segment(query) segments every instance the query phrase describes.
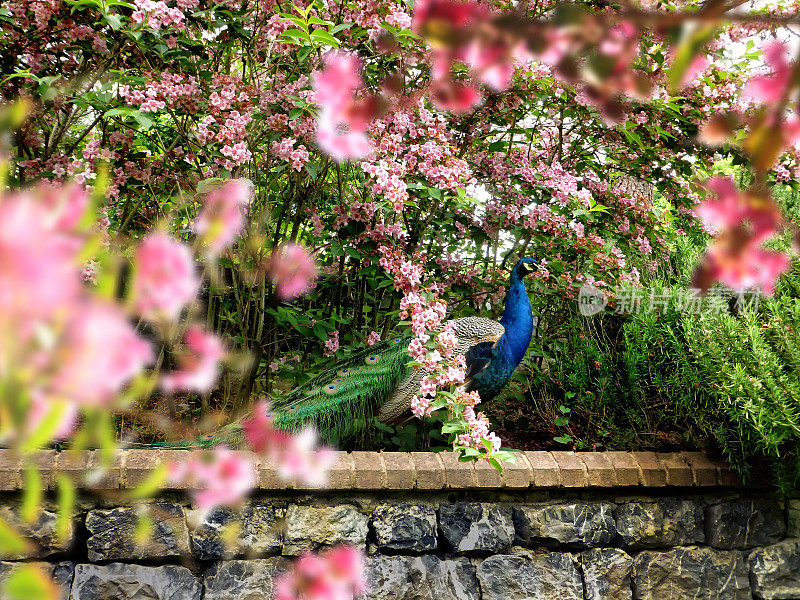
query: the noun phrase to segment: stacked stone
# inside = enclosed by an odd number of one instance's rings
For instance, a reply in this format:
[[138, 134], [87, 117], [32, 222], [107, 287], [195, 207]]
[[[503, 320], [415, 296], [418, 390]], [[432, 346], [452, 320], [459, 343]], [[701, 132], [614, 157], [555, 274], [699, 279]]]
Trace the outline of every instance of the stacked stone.
[[[345, 543], [365, 549], [367, 561], [368, 600], [672, 600], [698, 598], [713, 600], [775, 600], [800, 598], [799, 503], [737, 496], [653, 497], [619, 497], [608, 494], [570, 500], [553, 494], [451, 502], [447, 495], [406, 495], [391, 499], [368, 495], [333, 498], [318, 497], [257, 499], [240, 510], [219, 509], [203, 514], [176, 503], [158, 502], [140, 507], [89, 508], [64, 541], [56, 535], [56, 514], [45, 511], [32, 526], [18, 521], [13, 510], [5, 506], [0, 517], [24, 529], [32, 544], [0, 562], [0, 579], [5, 578], [21, 560], [41, 560], [62, 589], [62, 600], [271, 600], [272, 579], [302, 553]], [[142, 539], [142, 522], [151, 524]]]

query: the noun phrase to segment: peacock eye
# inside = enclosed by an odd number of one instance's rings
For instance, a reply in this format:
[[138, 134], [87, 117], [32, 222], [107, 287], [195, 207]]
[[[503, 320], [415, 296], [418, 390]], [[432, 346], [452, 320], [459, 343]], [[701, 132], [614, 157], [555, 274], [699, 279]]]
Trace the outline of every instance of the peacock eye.
[[337, 386], [333, 384], [332, 384], [325, 387], [324, 390], [326, 393], [331, 394], [335, 392], [337, 388]]
[[334, 383], [340, 383], [344, 380], [342, 378], [338, 378], [334, 380]]
[[349, 373], [350, 371], [350, 369], [343, 369], [338, 372], [339, 377], [340, 376], [343, 376]]
[[366, 358], [365, 361], [368, 364], [375, 364], [378, 360], [379, 356], [373, 355]]

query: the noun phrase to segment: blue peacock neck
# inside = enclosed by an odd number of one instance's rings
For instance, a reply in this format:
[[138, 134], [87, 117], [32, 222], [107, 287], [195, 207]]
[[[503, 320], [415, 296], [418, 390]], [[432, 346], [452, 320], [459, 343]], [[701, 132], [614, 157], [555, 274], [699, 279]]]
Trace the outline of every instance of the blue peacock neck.
[[506, 296], [504, 312], [500, 322], [505, 328], [505, 343], [501, 344], [500, 350], [506, 360], [515, 366], [521, 362], [527, 350], [531, 340], [533, 331], [533, 317], [530, 303], [523, 280], [519, 263], [512, 271], [510, 281], [509, 289]]

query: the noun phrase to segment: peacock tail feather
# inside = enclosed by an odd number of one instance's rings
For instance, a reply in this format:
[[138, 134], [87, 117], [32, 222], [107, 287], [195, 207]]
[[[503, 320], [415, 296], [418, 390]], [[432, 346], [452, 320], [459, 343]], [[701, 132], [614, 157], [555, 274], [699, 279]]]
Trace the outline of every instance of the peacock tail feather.
[[380, 406], [392, 393], [398, 384], [411, 370], [407, 350], [410, 338], [397, 338], [378, 343], [349, 357], [332, 368], [321, 373], [302, 386], [284, 396], [273, 401], [273, 421], [276, 427], [290, 431], [296, 431], [310, 424], [314, 425], [328, 443], [334, 444], [362, 431], [368, 427]]
[[[398, 338], [378, 343], [349, 357], [317, 375], [285, 396], [275, 399], [271, 402], [273, 426], [288, 431], [297, 431], [312, 424], [318, 431], [323, 440], [329, 444], [336, 445], [342, 440], [364, 431], [370, 424], [379, 407], [393, 392], [397, 386], [411, 371], [407, 349], [410, 338]], [[240, 420], [190, 442], [165, 443], [166, 447], [208, 447], [220, 444], [235, 448], [244, 446], [243, 431]]]

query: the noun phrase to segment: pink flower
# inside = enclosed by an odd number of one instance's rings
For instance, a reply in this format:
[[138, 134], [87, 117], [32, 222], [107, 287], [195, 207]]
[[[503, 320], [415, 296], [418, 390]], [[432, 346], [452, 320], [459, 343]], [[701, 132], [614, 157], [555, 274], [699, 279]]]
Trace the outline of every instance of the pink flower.
[[748, 245], [743, 252], [732, 254], [723, 244], [711, 248], [707, 256], [707, 263], [709, 267], [711, 277], [736, 290], [742, 290], [757, 287], [762, 289], [765, 294], [772, 294], [778, 277], [789, 269], [790, 265], [789, 257], [784, 254]]
[[178, 357], [182, 368], [161, 377], [161, 386], [164, 391], [171, 392], [178, 390], [193, 390], [203, 393], [210, 391], [213, 387], [220, 373], [220, 362], [224, 355], [224, 349], [222, 343], [216, 336], [205, 331], [200, 327], [195, 325], [189, 328], [185, 335], [185, 345], [189, 352]]
[[251, 202], [252, 192], [252, 184], [247, 180], [240, 179], [229, 181], [223, 185], [213, 190], [206, 195], [204, 205], [194, 223], [194, 231], [201, 236], [212, 254], [217, 254], [229, 246], [241, 232], [245, 224], [244, 212]]
[[381, 340], [381, 336], [379, 332], [375, 331], [371, 331], [365, 342], [367, 346], [372, 346], [377, 343]]
[[360, 160], [370, 155], [373, 149], [371, 139], [363, 131], [348, 131], [345, 123], [334, 123], [320, 117], [317, 133], [317, 143], [322, 150], [332, 158], [339, 162], [350, 159], [355, 160]]
[[136, 252], [136, 267], [132, 285], [132, 292], [136, 311], [152, 321], [161, 316], [171, 319], [177, 318], [183, 307], [194, 299], [200, 286], [200, 281], [195, 268], [195, 263], [190, 248], [163, 232], [155, 232], [148, 235], [142, 242]]
[[63, 339], [54, 356], [57, 371], [49, 391], [51, 396], [69, 399], [82, 404], [93, 405], [107, 404], [120, 392], [124, 385], [154, 359], [151, 346], [135, 332], [125, 316], [115, 305], [92, 301], [75, 307], [72, 319], [67, 326]]
[[423, 35], [435, 35], [435, 32], [446, 32], [452, 29], [462, 29], [487, 17], [487, 11], [476, 2], [455, 0], [417, 0], [414, 6], [412, 26], [414, 31]]
[[335, 354], [339, 348], [339, 334], [338, 330], [330, 333], [328, 339], [325, 343], [325, 348], [324, 355], [329, 356]]
[[317, 432], [312, 428], [307, 428], [291, 437], [291, 442], [278, 456], [281, 476], [286, 479], [296, 479], [311, 487], [322, 487], [327, 481], [328, 471], [336, 461], [336, 455], [333, 450], [323, 447], [319, 448], [319, 438]]
[[40, 196], [41, 202], [48, 212], [48, 221], [54, 229], [65, 232], [73, 230], [86, 214], [89, 206], [89, 193], [81, 186], [72, 184], [64, 187], [54, 186], [47, 186], [42, 188], [42, 192]]
[[784, 43], [777, 41], [772, 41], [763, 48], [767, 65], [772, 69], [772, 73], [768, 75], [756, 76], [750, 79], [743, 92], [744, 96], [770, 104], [777, 104], [782, 100], [791, 81], [793, 66], [791, 62], [787, 60], [788, 48]]
[[342, 52], [330, 52], [325, 55], [323, 69], [312, 74], [315, 98], [321, 107], [318, 119], [317, 142], [321, 149], [337, 161], [364, 158], [372, 152], [372, 145], [366, 133], [371, 121], [375, 117], [373, 103], [368, 99], [358, 102], [355, 95], [365, 86], [359, 73], [361, 66], [360, 60], [353, 54]]
[[247, 454], [234, 452], [222, 446], [217, 446], [210, 452], [204, 451], [194, 452], [188, 461], [170, 463], [169, 469], [172, 482], [188, 483], [193, 501], [202, 509], [206, 510], [219, 506], [229, 506], [237, 504], [252, 491], [256, 484], [256, 475], [253, 461]]
[[312, 288], [317, 272], [317, 268], [314, 259], [300, 244], [290, 243], [278, 248], [273, 254], [270, 263], [270, 276], [275, 285], [276, 292], [283, 301], [300, 296]]
[[719, 233], [695, 273], [695, 285], [705, 290], [716, 280], [736, 289], [744, 289], [756, 286], [761, 287], [768, 294], [773, 291], [777, 277], [789, 268], [788, 256], [761, 248], [761, 244], [776, 233], [783, 225], [783, 218], [778, 208], [770, 197], [762, 193], [751, 191], [739, 191], [731, 179], [717, 177], [706, 183], [707, 187], [716, 193], [716, 198], [707, 199], [695, 211], [706, 227]]
[[340, 546], [318, 555], [307, 553], [295, 562], [291, 571], [276, 578], [274, 589], [275, 600], [353, 600], [355, 596], [362, 594], [365, 590], [363, 555], [360, 550], [347, 546]]
[[4, 335], [3, 345], [12, 342], [21, 343], [35, 320], [48, 318], [57, 310], [70, 305], [79, 295], [81, 286], [76, 255], [78, 248], [73, 239], [54, 226], [65, 223], [61, 218], [53, 219], [37, 197], [26, 193], [3, 198], [0, 204], [0, 315], [19, 332], [12, 336]]
[[363, 81], [360, 75], [361, 63], [358, 57], [352, 53], [331, 51], [323, 56], [324, 64], [323, 69], [312, 74], [312, 79], [315, 99], [325, 112], [340, 115], [346, 113], [352, 101], [355, 91], [363, 86]]
[[27, 416], [26, 435], [30, 436], [51, 417], [58, 416], [50, 439], [61, 440], [66, 439], [72, 432], [77, 424], [79, 413], [77, 406], [74, 402], [51, 400], [35, 390], [31, 397], [31, 403]]
[[715, 177], [707, 182], [706, 186], [716, 194], [716, 198], [706, 200], [695, 209], [696, 214], [707, 227], [720, 231], [738, 227], [747, 222], [751, 229], [751, 235], [754, 242], [760, 242], [771, 236], [777, 232], [778, 225], [781, 221], [781, 213], [769, 197], [740, 191], [736, 187], [732, 179], [728, 177]]
[[476, 87], [455, 82], [445, 81], [433, 89], [431, 96], [431, 100], [439, 109], [457, 114], [463, 114], [470, 111], [481, 102], [482, 98], [480, 93]]
[[273, 425], [269, 404], [262, 400], [255, 405], [251, 415], [242, 422], [244, 434], [249, 446], [257, 453], [271, 457], [280, 467], [280, 474], [283, 478], [297, 480], [310, 487], [318, 487], [324, 485], [327, 479], [327, 472], [336, 460], [336, 455], [332, 450], [318, 447], [319, 440], [316, 432], [311, 428], [305, 429], [298, 434], [293, 435], [288, 432], [276, 429]]

